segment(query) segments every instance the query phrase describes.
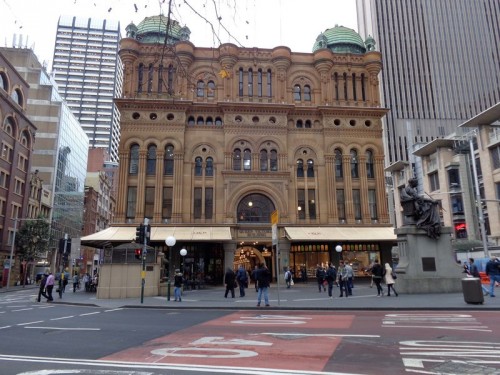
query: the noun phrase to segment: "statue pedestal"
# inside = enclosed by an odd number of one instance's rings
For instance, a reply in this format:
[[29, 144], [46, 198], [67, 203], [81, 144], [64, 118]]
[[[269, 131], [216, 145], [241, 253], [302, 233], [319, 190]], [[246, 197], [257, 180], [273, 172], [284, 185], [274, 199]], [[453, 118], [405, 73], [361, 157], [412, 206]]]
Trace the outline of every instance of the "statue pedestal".
[[394, 230], [397, 237], [399, 252], [399, 262], [395, 271], [398, 276], [395, 286], [398, 292], [409, 294], [460, 292], [462, 289], [461, 284], [461, 280], [464, 276], [461, 267], [456, 261], [451, 245], [451, 238], [452, 228], [448, 227], [442, 227], [440, 237], [436, 239], [429, 238], [425, 231], [414, 226], [405, 226]]

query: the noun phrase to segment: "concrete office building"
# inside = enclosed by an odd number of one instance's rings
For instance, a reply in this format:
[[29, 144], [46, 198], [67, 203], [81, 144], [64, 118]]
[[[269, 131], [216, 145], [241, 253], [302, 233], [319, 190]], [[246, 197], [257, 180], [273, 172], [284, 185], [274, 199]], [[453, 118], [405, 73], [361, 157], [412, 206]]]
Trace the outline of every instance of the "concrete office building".
[[90, 18], [62, 16], [58, 22], [53, 61], [53, 74], [58, 86], [58, 90], [81, 125], [89, 139], [90, 148], [102, 148], [107, 149], [111, 162], [118, 162], [118, 149], [120, 134], [120, 115], [112, 99], [121, 96], [123, 78], [122, 73], [122, 65], [118, 55], [118, 45], [121, 38], [120, 31], [120, 24], [114, 21]]
[[500, 2], [496, 0], [423, 0], [405, 1], [383, 0], [357, 0], [359, 34], [363, 37], [373, 36], [377, 42], [377, 50], [381, 52], [385, 66], [381, 73], [382, 105], [390, 110], [384, 121], [384, 139], [387, 165], [399, 161], [412, 161], [413, 146], [418, 143], [426, 143], [456, 132], [459, 125], [500, 101], [500, 76], [497, 71], [500, 64]]

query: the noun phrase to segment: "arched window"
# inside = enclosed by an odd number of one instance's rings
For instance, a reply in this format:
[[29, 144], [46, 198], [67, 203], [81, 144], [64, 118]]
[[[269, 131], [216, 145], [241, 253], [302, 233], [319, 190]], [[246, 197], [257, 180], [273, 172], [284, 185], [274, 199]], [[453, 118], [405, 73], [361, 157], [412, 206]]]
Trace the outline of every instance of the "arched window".
[[311, 120], [306, 120], [305, 123], [305, 128], [309, 128], [313, 127], [311, 125]]
[[202, 158], [200, 157], [196, 157], [195, 160], [195, 176], [202, 176]]
[[356, 150], [352, 149], [350, 152], [350, 159], [351, 173], [351, 177], [354, 178], [359, 178], [358, 158], [358, 155]]
[[304, 88], [304, 100], [307, 101], [311, 101], [311, 89], [309, 85], [305, 85]]
[[218, 126], [222, 126], [222, 119], [220, 117], [216, 117], [215, 121], [215, 125]]
[[366, 101], [365, 83], [365, 76], [363, 72], [361, 75], [361, 88], [362, 100], [365, 101]]
[[132, 145], [130, 149], [129, 166], [129, 174], [133, 175], [137, 175], [138, 171], [139, 159], [139, 145], [135, 144], [133, 145]]
[[197, 97], [204, 97], [205, 85], [204, 81], [201, 80], [197, 82]]
[[353, 100], [357, 100], [356, 82], [356, 74], [354, 73], [352, 73], [352, 77], [353, 91]]
[[299, 178], [303, 178], [304, 176], [304, 166], [303, 161], [302, 159], [298, 159], [296, 163], [297, 165], [296, 176]]
[[148, 74], [148, 78], [147, 91], [148, 93], [152, 93], [153, 80], [154, 70], [154, 66], [152, 63], [149, 65]]
[[16, 89], [12, 91], [11, 96], [12, 100], [17, 104], [22, 107], [24, 101], [22, 91], [18, 88], [16, 88]]
[[371, 150], [367, 150], [365, 154], [366, 162], [366, 168], [367, 178], [375, 178], [374, 170], [373, 153]]
[[263, 90], [262, 89], [263, 78], [262, 69], [258, 69], [258, 73], [257, 78], [258, 78], [257, 83], [257, 91], [258, 97], [262, 97]]
[[314, 161], [312, 159], [308, 159], [307, 162], [307, 177], [314, 177]]
[[301, 89], [300, 85], [295, 85], [294, 88], [294, 100], [297, 101], [301, 101]]
[[243, 168], [248, 171], [251, 170], [251, 151], [250, 149], [246, 149], [244, 150], [243, 161]]
[[339, 101], [339, 85], [338, 74], [336, 71], [334, 74], [334, 88], [335, 100]]
[[248, 71], [248, 95], [249, 97], [253, 96], [253, 71], [254, 70], [250, 69]]
[[170, 175], [170, 176], [174, 174], [174, 149], [173, 145], [169, 144], [165, 147], [164, 166], [164, 174], [166, 175]]
[[277, 151], [273, 149], [270, 153], [270, 167], [271, 171], [277, 171], [278, 169], [278, 162]]
[[272, 213], [275, 209], [273, 202], [268, 198], [261, 194], [250, 194], [243, 198], [240, 202], [237, 207], [237, 214], [238, 222], [259, 222], [266, 223], [270, 222], [270, 218]]
[[215, 95], [215, 83], [213, 81], [209, 81], [207, 85], [208, 88], [207, 97], [214, 97]]
[[10, 136], [13, 137], [17, 132], [17, 128], [16, 123], [13, 117], [9, 116], [10, 117], [7, 117], [4, 123], [4, 132]]
[[8, 81], [7, 76], [4, 72], [0, 72], [0, 89], [3, 89], [4, 91], [8, 91]]
[[344, 100], [348, 100], [348, 93], [347, 88], [348, 84], [347, 80], [347, 73], [344, 73], [343, 76], [344, 88], [343, 86], [344, 96]]
[[155, 145], [150, 145], [148, 148], [147, 155], [146, 175], [155, 175], [156, 171], [156, 150], [157, 150]]
[[201, 116], [200, 115], [197, 119], [197, 125], [204, 125], [204, 118]]
[[168, 94], [170, 94], [170, 95], [174, 93], [174, 74], [175, 70], [173, 66], [173, 65], [170, 64], [168, 68], [168, 81], [167, 86]]
[[194, 116], [189, 116], [188, 121], [188, 125], [191, 126], [195, 125], [195, 120]]
[[235, 149], [233, 152], [233, 170], [238, 171], [242, 170], [241, 169], [241, 150], [239, 149]]
[[267, 72], [267, 96], [270, 98], [272, 95], [272, 76], [270, 68]]
[[158, 83], [157, 81], [158, 88], [157, 90], [159, 94], [161, 94], [163, 89], [163, 71], [164, 67], [163, 64], [160, 64], [158, 70]]
[[239, 96], [243, 96], [243, 68], [239, 68], [238, 85], [238, 92]]
[[335, 149], [335, 175], [336, 179], [342, 179], [343, 177], [343, 168], [342, 164], [343, 160], [342, 151], [339, 149]]
[[142, 63], [140, 63], [138, 67], [138, 86], [137, 91], [138, 93], [142, 93], [143, 80], [144, 70], [144, 64]]
[[267, 150], [261, 150], [260, 153], [260, 170], [263, 171], [268, 171], [268, 157]]
[[205, 175], [208, 176], [213, 176], [213, 158], [211, 157], [207, 157], [206, 162], [206, 166]]
[[206, 125], [213, 125], [213, 118], [209, 116], [210, 117], [207, 117], [206, 121]]
[[300, 120], [297, 120], [296, 124], [296, 128], [303, 128], [303, 121], [299, 119]]

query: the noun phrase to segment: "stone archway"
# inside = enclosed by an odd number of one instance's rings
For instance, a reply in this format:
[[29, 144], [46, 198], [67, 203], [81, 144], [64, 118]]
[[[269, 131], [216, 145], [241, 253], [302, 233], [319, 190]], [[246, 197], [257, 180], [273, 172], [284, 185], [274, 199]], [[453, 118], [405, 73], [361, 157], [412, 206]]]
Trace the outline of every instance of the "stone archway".
[[256, 248], [252, 246], [241, 246], [236, 249], [234, 253], [233, 269], [237, 270], [240, 265], [243, 265], [248, 272], [251, 273], [253, 269], [261, 263], [265, 262], [264, 256], [263, 256], [261, 251]]

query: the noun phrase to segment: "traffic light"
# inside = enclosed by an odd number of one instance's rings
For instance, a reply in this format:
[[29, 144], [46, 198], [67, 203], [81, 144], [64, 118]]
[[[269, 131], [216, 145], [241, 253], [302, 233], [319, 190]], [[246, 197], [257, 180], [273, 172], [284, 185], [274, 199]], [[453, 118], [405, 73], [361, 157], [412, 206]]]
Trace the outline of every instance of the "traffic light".
[[135, 257], [137, 260], [141, 260], [142, 254], [142, 249], [135, 249]]
[[148, 245], [150, 244], [151, 226], [149, 224], [146, 226], [144, 226], [144, 234], [147, 246]]
[[145, 234], [145, 227], [142, 223], [140, 226], [136, 227], [136, 243], [143, 244], [144, 244]]

